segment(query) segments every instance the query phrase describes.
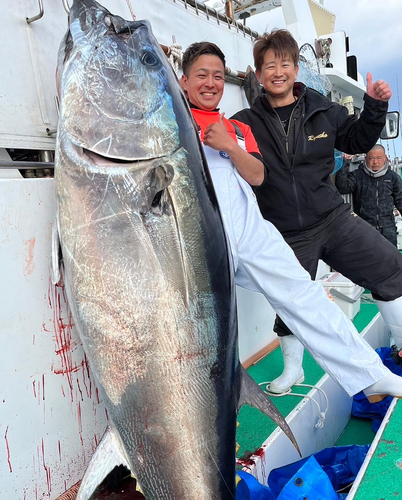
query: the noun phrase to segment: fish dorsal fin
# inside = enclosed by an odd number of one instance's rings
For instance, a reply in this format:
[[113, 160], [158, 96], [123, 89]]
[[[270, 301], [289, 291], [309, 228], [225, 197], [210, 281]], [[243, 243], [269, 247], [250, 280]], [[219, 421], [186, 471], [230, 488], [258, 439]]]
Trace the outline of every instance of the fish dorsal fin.
[[106, 477], [116, 466], [123, 465], [130, 470], [124, 451], [121, 446], [120, 441], [115, 432], [109, 427], [108, 427], [100, 443], [96, 449], [83, 478], [77, 495], [76, 500], [89, 500], [98, 486], [101, 484]]
[[293, 434], [287, 422], [270, 399], [252, 378], [242, 366], [240, 371], [241, 380], [240, 399], [239, 397], [238, 410], [243, 404], [247, 404], [258, 409], [269, 417], [278, 425], [291, 441], [301, 457], [301, 453], [299, 447]]

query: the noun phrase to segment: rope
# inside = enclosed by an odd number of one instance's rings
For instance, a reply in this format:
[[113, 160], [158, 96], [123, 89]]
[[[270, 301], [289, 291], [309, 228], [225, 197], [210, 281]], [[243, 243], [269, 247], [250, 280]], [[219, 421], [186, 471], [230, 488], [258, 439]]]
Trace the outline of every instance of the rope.
[[172, 66], [174, 70], [176, 75], [178, 75], [179, 68], [181, 67], [182, 63], [183, 52], [182, 51], [182, 47], [176, 43], [176, 39], [174, 35], [172, 38], [172, 43], [170, 47], [169, 48], [169, 61]]
[[56, 500], [75, 500], [77, 496], [78, 491], [81, 483], [81, 481], [77, 483], [67, 491], [57, 498]]
[[136, 15], [134, 13], [130, 0], [126, 0], [127, 4], [131, 14], [133, 20], [136, 21]]
[[269, 391], [269, 386], [270, 382], [262, 382], [257, 385], [263, 386], [261, 385], [266, 385], [264, 392], [271, 397], [281, 397], [289, 395], [290, 396], [295, 396], [299, 397], [306, 398], [314, 402], [318, 409], [319, 416], [318, 420], [314, 427], [320, 429], [324, 427], [324, 423], [329, 407], [329, 403], [328, 398], [325, 392], [321, 388], [308, 384], [294, 384], [294, 386], [303, 387], [308, 387], [313, 388], [321, 392], [324, 396], [326, 403], [326, 408], [324, 412], [322, 412], [320, 407], [318, 403], [315, 399], [310, 396], [304, 394], [292, 393], [290, 388], [289, 390], [281, 394], [273, 393]]

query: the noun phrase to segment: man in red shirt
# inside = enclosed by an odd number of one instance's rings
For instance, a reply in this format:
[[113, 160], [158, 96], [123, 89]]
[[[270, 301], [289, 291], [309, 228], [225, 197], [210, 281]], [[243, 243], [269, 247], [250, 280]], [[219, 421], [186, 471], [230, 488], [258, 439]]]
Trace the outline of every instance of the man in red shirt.
[[257, 186], [263, 184], [267, 171], [249, 127], [236, 121], [227, 121], [217, 108], [224, 91], [225, 61], [224, 55], [216, 45], [206, 42], [192, 44], [184, 53], [181, 85], [187, 96], [203, 145], [233, 257], [237, 284], [245, 288], [263, 293], [274, 309], [327, 373], [351, 395], [363, 390], [370, 401], [381, 400], [387, 394], [402, 398], [402, 379], [388, 371], [375, 352], [359, 335], [349, 320], [328, 297], [320, 284], [311, 280], [309, 275], [298, 262], [293, 252], [273, 225], [263, 219], [250, 185]]

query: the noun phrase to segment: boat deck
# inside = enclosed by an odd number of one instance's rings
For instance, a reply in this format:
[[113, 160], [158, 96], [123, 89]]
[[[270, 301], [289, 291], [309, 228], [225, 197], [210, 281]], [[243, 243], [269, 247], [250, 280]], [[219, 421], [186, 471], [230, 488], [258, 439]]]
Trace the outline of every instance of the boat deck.
[[365, 462], [362, 467], [359, 475], [348, 497], [352, 500], [392, 500], [402, 496], [402, 428], [401, 424], [402, 416], [402, 401], [394, 399], [387, 413], [370, 449]]
[[[239, 426], [237, 432], [237, 441], [240, 446], [237, 457], [246, 461], [251, 454], [258, 454], [258, 450], [268, 435], [275, 430], [276, 426], [269, 418], [258, 410], [245, 405], [240, 410], [238, 418]], [[247, 370], [257, 383], [268, 382], [280, 375], [283, 369], [283, 360], [280, 348], [277, 348]], [[371, 428], [371, 421], [352, 418], [337, 444], [341, 445], [352, 444], [367, 444], [371, 443], [375, 435]], [[378, 312], [376, 305], [370, 302], [371, 295], [363, 294], [360, 312], [355, 317], [353, 322], [358, 331], [362, 332]], [[325, 373], [306, 350], [303, 361], [303, 366], [305, 374], [305, 384], [316, 385]], [[301, 401], [301, 397], [286, 395], [286, 396], [272, 398], [279, 411], [286, 417]], [[294, 387], [291, 393], [306, 394], [311, 390], [307, 387]], [[359, 431], [355, 432], [358, 425]]]

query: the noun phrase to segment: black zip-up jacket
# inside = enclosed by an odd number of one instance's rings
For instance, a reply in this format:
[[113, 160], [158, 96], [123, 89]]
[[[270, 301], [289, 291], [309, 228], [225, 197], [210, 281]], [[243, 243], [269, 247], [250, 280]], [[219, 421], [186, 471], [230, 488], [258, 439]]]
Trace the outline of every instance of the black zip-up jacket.
[[269, 168], [269, 174], [263, 186], [254, 189], [263, 217], [273, 223], [281, 233], [287, 236], [295, 235], [316, 225], [344, 202], [331, 180], [330, 176], [334, 168], [334, 148], [350, 154], [367, 152], [374, 146], [385, 123], [388, 104], [374, 99], [365, 94], [364, 98], [365, 104], [364, 109], [359, 119], [348, 113], [345, 107], [331, 101], [314, 90], [306, 88], [302, 83], [295, 83], [294, 92], [298, 99], [289, 121], [288, 133], [286, 135], [277, 112], [270, 106], [265, 95], [259, 96], [251, 108], [237, 113], [232, 117], [249, 125], [257, 141], [261, 153]]
[[364, 170], [362, 163], [357, 170], [349, 173], [346, 165], [339, 170], [336, 176], [336, 186], [341, 194], [353, 193], [353, 208], [355, 212], [370, 224], [378, 229], [395, 226], [395, 220], [393, 212], [395, 206], [401, 214], [402, 212], [402, 179], [392, 170], [388, 169], [384, 175], [377, 177], [370, 175]]

